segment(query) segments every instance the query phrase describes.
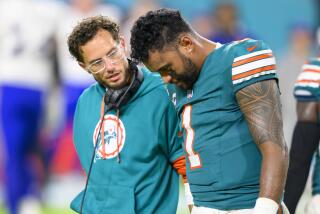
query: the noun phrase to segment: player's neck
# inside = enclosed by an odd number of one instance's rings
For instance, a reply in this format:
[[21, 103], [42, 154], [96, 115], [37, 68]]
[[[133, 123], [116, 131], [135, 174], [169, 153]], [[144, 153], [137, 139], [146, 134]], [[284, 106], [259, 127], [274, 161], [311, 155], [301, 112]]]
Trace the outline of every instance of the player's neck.
[[199, 41], [197, 49], [199, 50], [196, 52], [200, 53], [196, 55], [198, 55], [197, 63], [195, 64], [199, 64], [197, 66], [199, 69], [200, 70], [204, 62], [210, 53], [214, 51], [216, 48], [216, 43], [209, 40], [203, 37], [200, 37], [198, 41]]

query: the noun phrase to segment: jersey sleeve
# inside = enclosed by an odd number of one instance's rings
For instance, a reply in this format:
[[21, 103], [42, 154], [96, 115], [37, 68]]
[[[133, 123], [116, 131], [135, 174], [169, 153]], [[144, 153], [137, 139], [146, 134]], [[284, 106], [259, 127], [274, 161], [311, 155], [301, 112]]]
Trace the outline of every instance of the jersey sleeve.
[[294, 95], [297, 100], [302, 102], [315, 101], [320, 101], [320, 59], [311, 59], [304, 64], [302, 68], [302, 71], [298, 77], [294, 88]]
[[272, 79], [277, 79], [276, 72], [276, 63], [275, 58], [272, 51], [267, 44], [262, 41], [249, 39], [247, 39], [237, 43], [234, 48], [234, 57], [232, 65], [232, 83], [234, 87], [235, 92], [247, 86], [263, 80]]

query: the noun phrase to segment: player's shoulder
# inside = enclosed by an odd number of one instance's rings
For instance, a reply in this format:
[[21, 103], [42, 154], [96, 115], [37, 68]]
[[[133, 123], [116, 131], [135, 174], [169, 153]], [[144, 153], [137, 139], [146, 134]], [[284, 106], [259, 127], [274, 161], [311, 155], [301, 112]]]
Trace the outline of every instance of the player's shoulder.
[[294, 90], [294, 94], [297, 100], [302, 101], [319, 101], [320, 99], [320, 58], [309, 58], [302, 67], [302, 71], [299, 75], [296, 81]]
[[258, 40], [247, 38], [242, 40], [236, 41], [229, 43], [230, 48], [234, 55], [236, 61], [246, 57], [247, 56], [254, 56], [262, 54], [272, 53], [272, 51], [268, 45], [263, 41], [262, 40]]
[[276, 61], [271, 49], [269, 47], [264, 41], [260, 40], [248, 39], [243, 39], [245, 40], [236, 41], [229, 44], [231, 50], [232, 64], [232, 82], [235, 87], [236, 85], [236, 92], [242, 88], [259, 81], [276, 78]]
[[319, 58], [313, 57], [315, 58], [310, 58], [307, 60], [306, 61], [304, 64], [304, 66], [306, 65], [309, 66], [307, 65], [312, 66], [318, 66], [319, 68], [320, 64], [320, 56]]
[[315, 82], [319, 81], [320, 77], [320, 58], [311, 58], [307, 60], [306, 61], [302, 67], [302, 71], [299, 75], [297, 79], [297, 83], [309, 81], [310, 82], [315, 81]]

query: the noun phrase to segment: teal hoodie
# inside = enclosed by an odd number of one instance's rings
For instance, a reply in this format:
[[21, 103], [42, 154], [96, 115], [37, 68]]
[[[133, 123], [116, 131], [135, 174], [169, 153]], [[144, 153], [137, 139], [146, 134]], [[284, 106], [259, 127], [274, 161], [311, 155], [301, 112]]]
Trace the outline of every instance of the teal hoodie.
[[[178, 118], [174, 107], [170, 100], [164, 85], [159, 75], [152, 73], [143, 68], [144, 81], [138, 90], [128, 103], [120, 107], [120, 118], [116, 117], [114, 110], [108, 111], [104, 117], [104, 135], [105, 143], [103, 147], [99, 136], [98, 141], [98, 147], [96, 151], [83, 207], [83, 214], [130, 213], [147, 213], [176, 213], [178, 198], [178, 173], [172, 168], [172, 163], [183, 155], [182, 148], [182, 139], [178, 137]], [[89, 169], [96, 139], [99, 131], [100, 111], [102, 99], [105, 93], [105, 88], [98, 84], [94, 84], [83, 92], [78, 101], [74, 121], [74, 144], [82, 166], [87, 174]], [[71, 207], [74, 211], [79, 212], [84, 190], [71, 202]], [[120, 162], [116, 161], [119, 155]], [[120, 121], [117, 127], [117, 120]]]

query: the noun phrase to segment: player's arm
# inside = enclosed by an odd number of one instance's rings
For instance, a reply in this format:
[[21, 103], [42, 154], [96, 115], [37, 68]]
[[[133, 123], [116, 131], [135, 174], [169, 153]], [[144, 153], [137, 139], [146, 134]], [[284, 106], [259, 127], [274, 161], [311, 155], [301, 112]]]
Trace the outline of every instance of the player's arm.
[[279, 91], [276, 81], [272, 79], [269, 80], [261, 81], [245, 87], [237, 92], [236, 97], [242, 111], [248, 123], [249, 129], [253, 137], [254, 141], [260, 150], [262, 155], [262, 162], [260, 180], [260, 189], [258, 203], [261, 198], [264, 204], [270, 204], [272, 210], [278, 210], [277, 204], [279, 204], [282, 196], [287, 174], [288, 162], [288, 152], [283, 133], [283, 129]]
[[284, 200], [290, 211], [290, 212], [294, 212], [296, 208], [298, 202], [304, 190], [309, 172], [312, 159], [314, 153], [318, 147], [320, 138], [320, 128], [318, 124], [318, 117], [320, 110], [320, 104], [314, 101], [310, 102], [305, 102], [297, 101], [297, 114], [298, 120], [296, 123], [293, 134], [291, 147], [290, 152], [290, 163], [288, 173], [288, 178], [285, 189], [285, 195]]
[[304, 102], [298, 101], [297, 104], [297, 118], [298, 120], [295, 127], [293, 136], [293, 140], [292, 144], [295, 146], [296, 142], [300, 142], [299, 145], [303, 145], [304, 147], [308, 147], [310, 148], [312, 153], [315, 151], [319, 144], [320, 136], [320, 127], [318, 123], [319, 119], [320, 109], [320, 102], [313, 101], [311, 102]]
[[185, 188], [185, 198], [190, 211], [190, 213], [192, 208], [193, 202], [193, 198], [189, 186], [186, 175], [186, 161], [182, 145], [183, 141], [183, 137], [179, 133], [179, 122], [178, 115], [172, 102], [168, 98], [168, 104], [165, 112], [163, 115], [161, 122], [161, 130], [164, 130], [164, 134], [167, 139], [161, 142], [167, 142], [167, 144], [162, 146], [168, 157], [172, 166], [182, 178]]

